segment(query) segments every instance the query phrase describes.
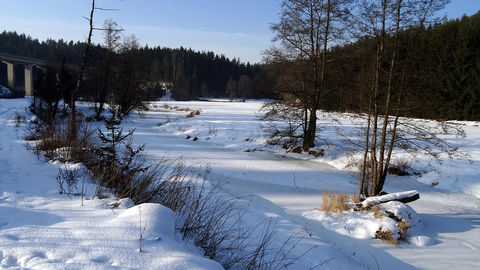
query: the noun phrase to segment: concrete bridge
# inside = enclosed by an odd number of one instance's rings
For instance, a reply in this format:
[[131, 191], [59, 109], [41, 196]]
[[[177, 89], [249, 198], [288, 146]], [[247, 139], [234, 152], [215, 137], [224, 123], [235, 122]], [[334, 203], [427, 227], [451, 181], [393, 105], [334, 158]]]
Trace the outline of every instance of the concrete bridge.
[[[7, 65], [7, 87], [14, 91], [19, 92], [24, 90], [25, 96], [33, 96], [33, 70], [36, 66], [36, 68], [44, 69], [48, 66], [56, 67], [57, 68], [61, 68], [62, 64], [61, 63], [38, 59], [20, 56], [13, 55], [4, 53], [0, 53], [0, 61]], [[23, 65], [24, 69], [24, 88], [18, 87], [16, 76], [15, 67], [18, 65]], [[71, 70], [78, 70], [80, 67], [73, 65], [65, 65], [65, 68]]]

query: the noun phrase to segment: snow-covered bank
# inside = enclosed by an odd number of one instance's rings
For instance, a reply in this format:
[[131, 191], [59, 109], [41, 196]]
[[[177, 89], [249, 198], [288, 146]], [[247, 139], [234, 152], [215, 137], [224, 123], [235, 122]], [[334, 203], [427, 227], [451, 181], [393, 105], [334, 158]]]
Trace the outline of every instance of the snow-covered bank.
[[[109, 204], [113, 199], [103, 199], [85, 200], [83, 207], [78, 196], [59, 195], [55, 177], [58, 172], [57, 166], [37, 159], [35, 155], [27, 150], [22, 139], [22, 128], [17, 129], [13, 120], [16, 112], [24, 113], [28, 101], [24, 99], [8, 100], [0, 100], [0, 151], [1, 155], [0, 170], [0, 268], [15, 269], [223, 269], [219, 264], [203, 257], [198, 249], [184, 243], [175, 236], [172, 211], [158, 204], [145, 204], [128, 209], [112, 208]], [[141, 226], [145, 229], [143, 236], [143, 252], [139, 254], [139, 216], [141, 212], [143, 219]], [[95, 186], [91, 184], [86, 188], [89, 195], [93, 193]]]

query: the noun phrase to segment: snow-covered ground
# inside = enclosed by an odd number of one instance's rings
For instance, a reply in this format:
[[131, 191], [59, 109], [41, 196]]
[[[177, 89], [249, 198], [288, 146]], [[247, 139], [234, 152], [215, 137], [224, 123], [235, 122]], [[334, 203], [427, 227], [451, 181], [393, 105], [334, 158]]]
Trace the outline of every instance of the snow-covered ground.
[[[58, 186], [55, 179], [59, 168], [54, 164], [40, 160], [32, 153], [27, 150], [22, 139], [23, 135], [22, 128], [17, 129], [13, 120], [16, 112], [24, 113], [28, 102], [24, 99], [6, 100], [0, 98], [0, 269], [223, 269], [219, 264], [203, 257], [195, 247], [187, 246], [174, 235], [174, 215], [171, 210], [158, 204], [144, 204], [127, 209], [113, 208], [109, 205], [113, 199], [96, 200], [85, 200], [82, 207], [80, 196], [58, 195]], [[139, 228], [145, 228], [143, 235], [143, 252], [139, 254]], [[86, 188], [89, 198], [96, 187], [92, 184], [88, 184]], [[140, 227], [140, 212], [143, 219]]]
[[[322, 191], [354, 193], [359, 189], [355, 174], [342, 168], [349, 158], [342, 149], [343, 143], [338, 137], [335, 126], [328, 114], [322, 114], [319, 120], [320, 132], [330, 145], [320, 145], [327, 155], [321, 157], [293, 154], [284, 155], [283, 148], [265, 145], [267, 139], [257, 115], [262, 102], [250, 101], [245, 103], [217, 101], [178, 102], [164, 101], [153, 103], [149, 111], [132, 115], [124, 123], [126, 129], [136, 128], [134, 142], [139, 145], [144, 144], [147, 157], [152, 160], [181, 158], [193, 164], [209, 165], [212, 169], [211, 182], [227, 180], [222, 189], [226, 196], [249, 198], [249, 209], [243, 221], [253, 223], [272, 217], [277, 218], [277, 234], [273, 244], [280, 245], [293, 234], [303, 235], [302, 240], [293, 250], [297, 254], [308, 252], [288, 269], [417, 269], [480, 269], [480, 184], [478, 164], [480, 160], [480, 128], [476, 122], [461, 122], [468, 136], [461, 139], [449, 138], [451, 142], [470, 154], [470, 160], [446, 160], [440, 165], [429, 160], [424, 156], [418, 154], [410, 165], [416, 169], [429, 172], [420, 176], [389, 176], [384, 190], [392, 192], [414, 189], [419, 191], [421, 199], [409, 204], [418, 215], [419, 221], [410, 242], [395, 247], [370, 238], [371, 223], [380, 223], [373, 217], [353, 213], [339, 217], [324, 214], [318, 210], [322, 202]], [[151, 229], [145, 242], [145, 253], [138, 253], [138, 208], [112, 210], [103, 200], [89, 200], [81, 207], [79, 198], [58, 194], [55, 179], [57, 168], [52, 164], [46, 164], [27, 151], [12, 120], [16, 111], [23, 112], [28, 102], [21, 100], [0, 100], [0, 150], [1, 154], [0, 172], [0, 261], [4, 267], [18, 267], [38, 269], [59, 268], [107, 269], [114, 268], [188, 269], [201, 268], [215, 269], [219, 265], [201, 257], [198, 250], [180, 241], [167, 221], [171, 212], [159, 205], [141, 205], [141, 211], [157, 217], [147, 218], [148, 225]], [[188, 112], [165, 109], [163, 104], [200, 110], [200, 114], [190, 118], [184, 118]], [[344, 130], [352, 127], [349, 118], [337, 115]]]

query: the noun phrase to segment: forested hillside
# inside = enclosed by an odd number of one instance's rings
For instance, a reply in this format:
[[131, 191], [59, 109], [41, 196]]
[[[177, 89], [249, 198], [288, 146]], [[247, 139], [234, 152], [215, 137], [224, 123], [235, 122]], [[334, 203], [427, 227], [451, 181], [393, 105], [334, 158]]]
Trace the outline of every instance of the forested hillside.
[[[472, 16], [425, 27], [414, 27], [400, 32], [399, 38], [401, 45], [398, 50], [398, 61], [400, 68], [393, 74], [398, 77], [405, 76], [406, 89], [402, 114], [406, 116], [436, 119], [480, 120], [480, 12]], [[342, 111], [364, 111], [369, 99], [368, 92], [371, 85], [371, 80], [368, 76], [368, 69], [374, 65], [371, 55], [375, 55], [375, 44], [373, 38], [363, 38], [354, 43], [331, 49], [331, 72], [328, 76], [328, 91], [322, 103], [322, 107], [329, 110]], [[391, 35], [387, 40], [387, 44], [394, 42]], [[410, 54], [406, 53], [410, 49]]]
[[[242, 63], [237, 59], [230, 59], [222, 55], [217, 55], [212, 52], [200, 52], [181, 47], [177, 49], [157, 47], [151, 48], [147, 46], [136, 48], [136, 63], [140, 63], [144, 69], [142, 76], [151, 83], [165, 82], [172, 85], [172, 94], [178, 99], [190, 99], [205, 96], [221, 97], [225, 96], [238, 97], [261, 97], [265, 95], [250, 89], [256, 74], [261, 70], [261, 66]], [[0, 35], [0, 52], [5, 53], [60, 62], [64, 59], [67, 64], [79, 64], [83, 53], [84, 43], [78, 42], [49, 39], [45, 41], [39, 41], [23, 34], [3, 31]], [[89, 61], [92, 72], [95, 66], [98, 66], [107, 53], [107, 48], [98, 44], [92, 47]], [[233, 89], [229, 89], [228, 94], [226, 91], [228, 82], [235, 84]], [[242, 81], [248, 82], [242, 86]]]

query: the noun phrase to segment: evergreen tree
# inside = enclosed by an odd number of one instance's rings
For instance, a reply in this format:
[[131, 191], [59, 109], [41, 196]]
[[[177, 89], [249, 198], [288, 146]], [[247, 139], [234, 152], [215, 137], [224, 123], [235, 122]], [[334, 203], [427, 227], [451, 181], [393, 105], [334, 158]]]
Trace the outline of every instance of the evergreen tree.
[[149, 168], [143, 166], [137, 161], [138, 155], [143, 151], [144, 146], [134, 149], [132, 146], [132, 141], [128, 139], [134, 134], [134, 130], [130, 130], [125, 135], [120, 125], [122, 121], [118, 108], [111, 105], [110, 112], [110, 117], [104, 121], [105, 128], [105, 132], [100, 129], [97, 132], [101, 141], [101, 145], [97, 152], [99, 162], [97, 166], [96, 173], [101, 184], [116, 191], [120, 197], [126, 197], [130, 195], [132, 182], [138, 174], [143, 172]]

